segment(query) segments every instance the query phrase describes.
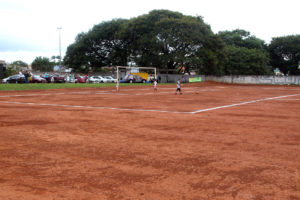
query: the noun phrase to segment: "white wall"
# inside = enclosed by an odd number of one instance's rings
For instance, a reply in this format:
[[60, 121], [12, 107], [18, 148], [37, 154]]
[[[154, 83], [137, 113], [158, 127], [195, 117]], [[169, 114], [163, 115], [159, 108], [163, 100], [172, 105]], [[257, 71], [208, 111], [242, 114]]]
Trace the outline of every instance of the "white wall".
[[212, 81], [228, 83], [232, 83], [251, 84], [266, 84], [285, 85], [291, 84], [294, 85], [300, 85], [300, 76], [205, 76], [205, 80], [210, 81], [208, 80]]

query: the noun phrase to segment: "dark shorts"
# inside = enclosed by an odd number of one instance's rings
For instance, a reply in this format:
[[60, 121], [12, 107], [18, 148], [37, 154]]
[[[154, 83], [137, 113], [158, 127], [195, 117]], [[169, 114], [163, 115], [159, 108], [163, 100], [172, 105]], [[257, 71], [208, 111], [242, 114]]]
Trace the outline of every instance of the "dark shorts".
[[177, 91], [181, 91], [181, 88], [177, 88], [176, 92]]

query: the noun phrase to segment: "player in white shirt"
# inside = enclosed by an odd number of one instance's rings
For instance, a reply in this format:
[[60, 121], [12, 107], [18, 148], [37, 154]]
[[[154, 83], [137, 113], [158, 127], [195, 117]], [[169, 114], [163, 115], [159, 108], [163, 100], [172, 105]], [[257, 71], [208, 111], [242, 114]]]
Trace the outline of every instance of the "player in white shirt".
[[154, 91], [157, 92], [157, 80], [155, 78], [153, 82]]
[[179, 79], [177, 82], [177, 88], [175, 92], [175, 94], [176, 96], [178, 91], [182, 96], [181, 88], [181, 84]]

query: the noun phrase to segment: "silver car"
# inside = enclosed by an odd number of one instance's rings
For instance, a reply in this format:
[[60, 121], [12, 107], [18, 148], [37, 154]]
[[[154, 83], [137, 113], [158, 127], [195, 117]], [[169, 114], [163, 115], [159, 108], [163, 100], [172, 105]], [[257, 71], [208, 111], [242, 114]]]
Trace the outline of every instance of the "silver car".
[[102, 78], [106, 79], [106, 82], [111, 83], [116, 83], [117, 81], [117, 79], [116, 79], [111, 76], [105, 76]]

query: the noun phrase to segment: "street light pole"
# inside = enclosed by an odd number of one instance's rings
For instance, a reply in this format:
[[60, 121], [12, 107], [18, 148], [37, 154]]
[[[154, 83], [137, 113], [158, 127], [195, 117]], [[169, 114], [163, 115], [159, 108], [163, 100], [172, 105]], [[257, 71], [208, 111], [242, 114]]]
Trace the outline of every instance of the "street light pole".
[[58, 27], [57, 29], [59, 30], [59, 66], [61, 66], [61, 31], [62, 27]]

